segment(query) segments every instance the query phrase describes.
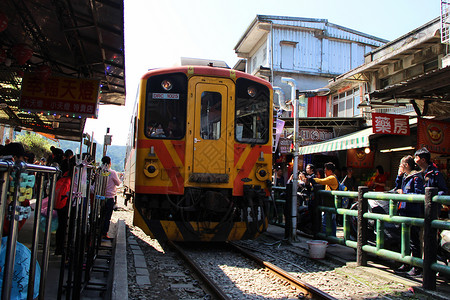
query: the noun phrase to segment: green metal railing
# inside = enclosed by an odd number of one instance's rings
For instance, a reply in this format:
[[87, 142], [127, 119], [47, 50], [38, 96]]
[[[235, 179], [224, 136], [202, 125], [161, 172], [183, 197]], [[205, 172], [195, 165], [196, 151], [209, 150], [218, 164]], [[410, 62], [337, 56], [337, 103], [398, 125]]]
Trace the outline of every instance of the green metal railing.
[[[367, 265], [367, 254], [370, 253], [382, 257], [423, 268], [423, 287], [432, 290], [436, 290], [436, 273], [439, 272], [450, 275], [450, 267], [437, 262], [438, 237], [437, 230], [450, 230], [450, 221], [438, 220], [438, 212], [441, 204], [450, 205], [450, 196], [437, 196], [437, 188], [426, 188], [425, 195], [407, 194], [394, 194], [378, 192], [369, 192], [367, 187], [359, 186], [358, 192], [330, 191], [318, 191], [315, 198], [319, 201], [314, 201], [315, 219], [313, 223], [315, 235], [319, 238], [357, 249], [357, 265]], [[385, 223], [393, 223], [401, 226], [400, 243], [400, 252], [385, 249], [385, 238], [384, 229]], [[424, 228], [424, 237], [423, 258], [412, 257], [410, 249], [410, 226], [416, 226]], [[424, 203], [424, 218], [403, 217], [397, 215], [398, 202]], [[368, 200], [389, 201], [389, 212], [384, 214], [369, 212], [368, 207]], [[332, 214], [343, 215], [343, 239], [331, 235], [332, 229]], [[374, 220], [376, 224], [376, 237], [375, 246], [368, 244], [368, 220]], [[357, 198], [358, 210], [343, 209], [341, 204], [344, 197]], [[352, 216], [357, 218], [356, 241], [351, 239], [351, 231], [350, 224]], [[322, 232], [321, 211], [326, 221], [325, 233]]]

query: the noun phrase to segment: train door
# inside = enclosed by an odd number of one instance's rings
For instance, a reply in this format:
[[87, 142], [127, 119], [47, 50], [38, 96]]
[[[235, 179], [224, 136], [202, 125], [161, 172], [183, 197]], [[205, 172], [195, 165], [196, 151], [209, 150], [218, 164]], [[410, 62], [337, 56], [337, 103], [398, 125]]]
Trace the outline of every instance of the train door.
[[231, 88], [232, 81], [228, 80], [220, 80], [209, 78], [211, 79], [203, 79], [195, 83], [194, 105], [193, 136], [193, 152], [192, 169], [194, 174], [207, 174], [215, 176], [213, 180], [211, 176], [207, 176], [209, 182], [224, 182], [221, 176], [227, 174], [227, 144], [228, 108], [227, 101]]

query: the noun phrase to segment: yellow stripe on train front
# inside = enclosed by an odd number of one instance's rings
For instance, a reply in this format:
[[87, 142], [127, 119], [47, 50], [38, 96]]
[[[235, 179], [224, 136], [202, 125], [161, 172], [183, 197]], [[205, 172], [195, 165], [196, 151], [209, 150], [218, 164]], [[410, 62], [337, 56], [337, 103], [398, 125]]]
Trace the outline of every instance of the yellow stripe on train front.
[[236, 169], [240, 169], [243, 165], [247, 159], [252, 149], [249, 147], [245, 147], [242, 154], [240, 156], [237, 163], [235, 164], [236, 168]]
[[166, 148], [170, 154], [170, 156], [173, 160], [175, 165], [178, 166], [183, 166], [184, 162], [181, 161], [177, 152], [174, 146], [170, 140], [164, 140], [163, 142]]
[[184, 240], [183, 236], [178, 228], [177, 224], [173, 221], [168, 221], [160, 220], [161, 225], [168, 239], [174, 241], [184, 241]]
[[144, 231], [144, 233], [148, 235], [152, 238], [154, 239], [155, 237], [152, 233], [151, 231], [142, 217], [138, 212], [136, 208], [133, 203], [133, 211], [134, 209], [133, 216], [133, 225], [134, 225], [140, 228]]
[[[204, 242], [212, 241], [216, 237], [216, 233], [205, 233], [212, 230], [218, 225], [218, 222], [208, 222], [207, 221], [208, 225], [196, 222], [189, 222], [191, 227], [188, 229], [187, 227], [183, 230], [190, 230], [196, 235], [199, 241], [206, 241]], [[178, 226], [176, 222], [164, 220], [160, 220], [161, 226], [163, 229], [167, 238], [168, 239], [174, 241], [183, 241], [188, 240], [190, 238], [184, 237]], [[248, 229], [246, 222], [236, 222], [231, 229], [226, 239], [226, 240], [230, 241], [237, 240], [241, 240], [247, 231]], [[259, 229], [262, 232], [264, 225], [263, 223]], [[260, 234], [255, 234], [254, 238], [255, 237]]]
[[229, 234], [227, 238], [228, 241], [241, 240], [247, 230], [247, 223], [245, 222], [235, 222], [232, 229]]

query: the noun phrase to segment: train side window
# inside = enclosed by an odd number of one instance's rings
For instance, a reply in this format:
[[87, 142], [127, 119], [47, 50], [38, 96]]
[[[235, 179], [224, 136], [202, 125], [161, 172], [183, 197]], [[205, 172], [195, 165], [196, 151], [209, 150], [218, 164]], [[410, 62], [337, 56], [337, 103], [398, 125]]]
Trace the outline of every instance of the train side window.
[[211, 92], [203, 92], [201, 96], [201, 130], [200, 135], [203, 139], [212, 140], [216, 140], [220, 139], [221, 125], [222, 103], [222, 97], [220, 93], [216, 92]]

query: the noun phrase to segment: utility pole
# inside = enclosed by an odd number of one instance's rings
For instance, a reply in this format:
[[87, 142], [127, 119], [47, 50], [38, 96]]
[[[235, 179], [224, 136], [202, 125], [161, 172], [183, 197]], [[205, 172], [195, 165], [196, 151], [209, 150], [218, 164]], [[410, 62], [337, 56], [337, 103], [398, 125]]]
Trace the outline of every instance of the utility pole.
[[320, 96], [324, 96], [329, 93], [329, 89], [322, 89], [302, 91], [297, 90], [297, 83], [295, 79], [291, 78], [283, 77], [281, 81], [288, 84], [291, 88], [291, 100], [293, 107], [294, 121], [293, 144], [294, 148], [293, 153], [293, 169], [292, 192], [292, 200], [291, 207], [292, 205], [291, 216], [291, 228], [285, 230], [289, 230], [292, 231], [288, 233], [288, 237], [290, 241], [296, 241], [297, 221], [297, 201], [298, 179], [298, 167], [299, 145], [299, 100], [302, 100], [306, 97]]
[[106, 156], [107, 148], [108, 145], [111, 145], [112, 137], [112, 135], [109, 135], [110, 130], [109, 126], [106, 131], [106, 133], [104, 137], [103, 153], [103, 157]]

